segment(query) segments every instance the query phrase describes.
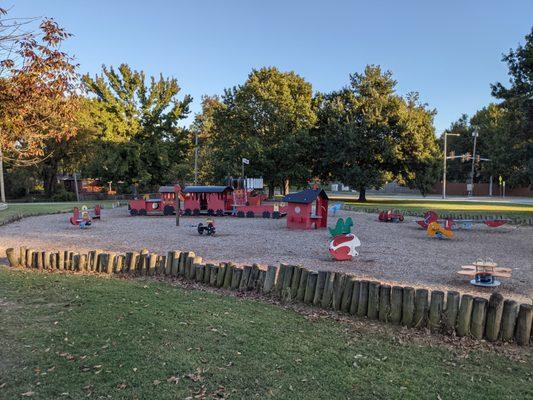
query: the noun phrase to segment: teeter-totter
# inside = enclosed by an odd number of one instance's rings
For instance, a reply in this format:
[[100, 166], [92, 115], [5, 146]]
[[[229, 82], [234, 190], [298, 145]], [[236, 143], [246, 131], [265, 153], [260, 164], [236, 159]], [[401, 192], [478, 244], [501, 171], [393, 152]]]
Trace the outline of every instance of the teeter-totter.
[[446, 225], [446, 228], [451, 230], [464, 229], [471, 230], [474, 224], [481, 224], [481, 223], [493, 228], [501, 226], [512, 221], [509, 219], [455, 219], [454, 218], [440, 219], [437, 213], [433, 211], [427, 211], [424, 215], [424, 219], [415, 222], [424, 229], [427, 229], [430, 224], [434, 222], [442, 223]]
[[[101, 205], [96, 205], [94, 209], [89, 211], [85, 205], [83, 205], [80, 213], [78, 206], [73, 209], [73, 216], [69, 220], [72, 225], [77, 225], [83, 229], [89, 227], [91, 224], [92, 220], [101, 220]], [[90, 214], [91, 211], [93, 212], [93, 215]]]
[[463, 265], [461, 270], [457, 272], [458, 274], [472, 278], [470, 281], [471, 285], [486, 287], [494, 287], [499, 286], [501, 282], [494, 278], [511, 278], [512, 269], [507, 268], [498, 267], [496, 263], [491, 260], [483, 260], [479, 259], [471, 265]]

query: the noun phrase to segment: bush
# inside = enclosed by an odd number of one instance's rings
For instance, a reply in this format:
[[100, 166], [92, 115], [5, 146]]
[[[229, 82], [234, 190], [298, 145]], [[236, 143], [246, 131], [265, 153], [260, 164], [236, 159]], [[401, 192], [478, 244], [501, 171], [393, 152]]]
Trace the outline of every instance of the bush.
[[76, 197], [75, 193], [70, 192], [66, 191], [59, 191], [59, 192], [53, 195], [51, 199], [51, 200], [55, 202], [59, 202], [66, 201], [64, 202], [76, 201]]

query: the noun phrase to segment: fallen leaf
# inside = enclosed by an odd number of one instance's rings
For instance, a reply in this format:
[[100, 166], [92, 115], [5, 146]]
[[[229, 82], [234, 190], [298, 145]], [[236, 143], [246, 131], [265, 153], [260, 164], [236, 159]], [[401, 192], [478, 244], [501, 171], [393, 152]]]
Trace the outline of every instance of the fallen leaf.
[[21, 396], [25, 397], [29, 397], [33, 396], [34, 392], [32, 391], [27, 391], [29, 392], [22, 393]]
[[179, 382], [179, 378], [175, 376], [172, 376], [167, 379], [167, 382], [171, 383], [172, 382], [176, 384], [180, 383]]
[[153, 383], [154, 385], [158, 385], [162, 382], [159, 380], [154, 380]]

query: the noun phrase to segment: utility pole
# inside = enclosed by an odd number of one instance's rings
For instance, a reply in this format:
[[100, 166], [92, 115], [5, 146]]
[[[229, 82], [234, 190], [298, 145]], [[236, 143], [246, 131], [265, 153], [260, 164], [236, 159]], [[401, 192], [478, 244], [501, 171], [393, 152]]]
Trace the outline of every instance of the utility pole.
[[447, 158], [448, 160], [447, 151], [447, 136], [460, 136], [459, 134], [449, 133], [445, 131], [443, 134], [444, 136], [444, 152], [443, 169], [443, 173], [442, 194], [442, 198], [446, 200], [446, 182], [447, 176], [446, 178], [447, 170]]
[[0, 144], [0, 202], [5, 203], [6, 203], [5, 193], [4, 186], [4, 182], [3, 163], [3, 155], [1, 143]]
[[473, 196], [474, 194], [474, 175], [476, 156], [476, 146], [478, 134], [478, 130], [474, 129], [473, 133], [472, 131], [472, 136], [474, 137], [473, 148], [472, 163], [471, 167], [470, 180], [471, 178], [470, 185], [469, 196]]
[[198, 181], [198, 132], [199, 131], [195, 130], [195, 150], [194, 169], [194, 184], [197, 185]]

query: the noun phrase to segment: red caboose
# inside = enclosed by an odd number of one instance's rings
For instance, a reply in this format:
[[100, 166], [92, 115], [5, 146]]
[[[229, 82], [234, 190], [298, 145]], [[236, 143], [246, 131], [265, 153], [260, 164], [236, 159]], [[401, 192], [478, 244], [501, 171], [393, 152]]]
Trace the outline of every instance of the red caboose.
[[233, 191], [233, 188], [229, 186], [188, 186], [183, 190], [184, 198], [184, 215], [198, 215], [201, 213], [206, 213], [209, 215], [214, 215], [223, 216], [226, 210], [231, 209], [232, 198], [230, 196]]
[[283, 198], [283, 202], [287, 202], [287, 227], [290, 229], [310, 229], [327, 228], [328, 201], [328, 197], [324, 190], [320, 189], [307, 189], [300, 192], [289, 194]]
[[140, 215], [171, 215], [175, 212], [176, 202], [176, 193], [182, 189], [178, 184], [174, 186], [161, 186], [158, 191], [159, 196], [158, 198], [138, 199], [130, 200], [129, 203], [130, 214], [133, 216]]

